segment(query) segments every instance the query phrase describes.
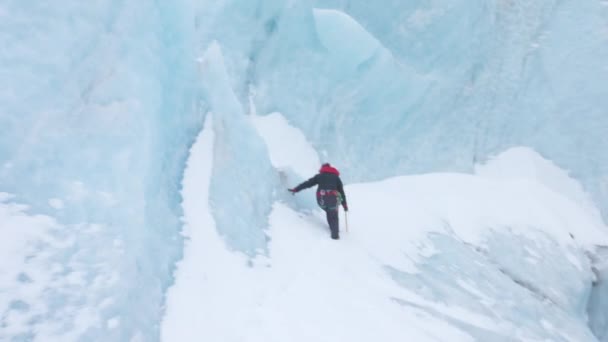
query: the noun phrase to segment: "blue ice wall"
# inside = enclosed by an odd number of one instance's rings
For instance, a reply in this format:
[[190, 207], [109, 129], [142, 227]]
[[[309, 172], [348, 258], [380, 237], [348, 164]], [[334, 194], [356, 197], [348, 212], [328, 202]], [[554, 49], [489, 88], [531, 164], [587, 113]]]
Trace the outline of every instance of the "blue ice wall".
[[253, 257], [266, 251], [267, 236], [265, 232], [275, 191], [279, 185], [272, 181], [278, 178], [273, 170], [265, 145], [257, 133], [231, 85], [227, 72], [220, 46], [216, 43], [212, 43], [201, 59], [201, 71], [203, 79], [204, 98], [209, 108], [209, 114], [213, 116], [213, 125], [214, 139], [212, 179], [210, 185], [210, 199], [209, 204], [218, 230], [232, 248]]
[[[608, 126], [607, 105], [608, 85], [606, 20], [608, 8], [600, 1], [412, 1], [405, 4], [400, 1], [316, 1], [316, 7], [338, 9], [341, 13], [313, 12], [304, 6], [287, 5], [277, 20], [277, 30], [259, 55], [255, 73], [256, 101], [260, 112], [281, 111], [294, 124], [303, 129], [317, 148], [347, 170], [345, 176], [349, 181], [375, 179], [407, 172], [425, 172], [433, 170], [470, 170], [474, 163], [514, 145], [531, 146], [581, 180], [606, 214], [608, 158], [604, 152], [608, 146]], [[346, 46], [374, 38], [378, 43], [377, 51], [363, 57]], [[324, 41], [336, 41], [331, 35], [342, 35], [344, 43], [327, 46]], [[352, 17], [352, 23], [341, 19], [344, 13]]]
[[[66, 246], [61, 248], [46, 247], [38, 253], [47, 256], [49, 267], [60, 264], [62, 270], [48, 284], [40, 304], [48, 306], [43, 318], [32, 317], [30, 332], [23, 332], [22, 338], [35, 338], [40, 325], [55, 320], [60, 328], [53, 331], [60, 341], [63, 334], [73, 334], [82, 308], [94, 308], [98, 316], [81, 335], [82, 340], [151, 341], [156, 338], [164, 290], [170, 283], [172, 270], [181, 252], [179, 183], [188, 146], [202, 124], [202, 115], [198, 107], [199, 90], [194, 37], [194, 18], [183, 1], [169, 3], [149, 1], [104, 1], [86, 2], [66, 0], [59, 2], [0, 1], [0, 191], [15, 193], [17, 201], [31, 205], [31, 212], [51, 214], [64, 226], [53, 233]], [[52, 285], [72, 275], [82, 277], [84, 283], [67, 289], [58, 289]], [[61, 200], [64, 209], [54, 210], [49, 204], [49, 199]], [[104, 321], [110, 318], [119, 323], [111, 328]]]

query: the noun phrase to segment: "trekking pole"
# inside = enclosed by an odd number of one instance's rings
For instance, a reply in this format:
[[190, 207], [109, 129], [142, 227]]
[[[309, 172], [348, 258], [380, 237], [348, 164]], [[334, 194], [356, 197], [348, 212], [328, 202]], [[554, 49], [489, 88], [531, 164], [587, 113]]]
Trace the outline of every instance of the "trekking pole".
[[344, 211], [345, 215], [345, 225], [346, 231], [348, 234], [349, 229], [348, 231], [348, 221], [347, 216], [348, 218], [347, 211]]

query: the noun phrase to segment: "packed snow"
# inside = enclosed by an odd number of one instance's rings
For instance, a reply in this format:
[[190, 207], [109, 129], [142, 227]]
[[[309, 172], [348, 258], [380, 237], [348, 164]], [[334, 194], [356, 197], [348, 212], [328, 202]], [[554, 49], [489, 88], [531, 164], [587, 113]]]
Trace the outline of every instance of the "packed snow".
[[[209, 187], [214, 149], [214, 116], [208, 116], [204, 129], [191, 150], [183, 182], [184, 233], [187, 239], [184, 260], [177, 265], [176, 284], [168, 291], [167, 310], [161, 329], [163, 341], [221, 340], [226, 341], [404, 341], [517, 341], [521, 340], [594, 341], [594, 337], [586, 322], [586, 306], [594, 275], [586, 253], [593, 251], [593, 245], [608, 243], [608, 234], [599, 216], [591, 215], [582, 204], [530, 177], [506, 177], [508, 160], [513, 160], [542, 180], [542, 172], [563, 180], [566, 187], [573, 182], [566, 174], [532, 151], [522, 148], [509, 151], [477, 169], [481, 175], [461, 174], [436, 174], [405, 176], [372, 183], [348, 184], [346, 189], [351, 209], [346, 233], [346, 213], [341, 213], [342, 239], [332, 241], [321, 211], [304, 211], [298, 204], [299, 197], [313, 197], [313, 193], [300, 193], [295, 198], [275, 202], [269, 219], [268, 236], [270, 240], [268, 251], [251, 258], [241, 252], [232, 250], [218, 231], [210, 211]], [[267, 117], [253, 117], [277, 170], [318, 162], [318, 157], [303, 153], [312, 149], [300, 140], [278, 139], [295, 131], [278, 112]], [[286, 149], [301, 157], [292, 166], [284, 155]], [[259, 124], [265, 120], [274, 122], [272, 131]]]

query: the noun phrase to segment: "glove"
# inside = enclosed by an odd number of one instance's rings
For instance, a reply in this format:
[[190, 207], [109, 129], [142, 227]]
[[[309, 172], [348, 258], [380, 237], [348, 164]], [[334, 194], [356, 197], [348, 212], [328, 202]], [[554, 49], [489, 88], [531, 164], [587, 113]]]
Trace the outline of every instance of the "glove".
[[293, 189], [288, 189], [289, 193], [290, 191], [292, 195], [296, 195], [294, 194], [297, 193], [297, 190]]
[[344, 209], [344, 211], [348, 211], [348, 206], [346, 202], [343, 202], [342, 205]]

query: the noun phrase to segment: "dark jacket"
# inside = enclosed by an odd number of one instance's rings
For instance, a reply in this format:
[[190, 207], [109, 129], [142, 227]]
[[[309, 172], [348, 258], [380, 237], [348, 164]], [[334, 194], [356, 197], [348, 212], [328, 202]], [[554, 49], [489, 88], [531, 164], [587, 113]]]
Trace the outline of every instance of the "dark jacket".
[[342, 200], [342, 204], [346, 206], [346, 198], [345, 193], [343, 188], [343, 184], [339, 176], [339, 171], [333, 167], [328, 165], [324, 165], [320, 169], [318, 174], [306, 181], [302, 183], [292, 190], [296, 192], [317, 185], [317, 192], [321, 190], [336, 190], [340, 193]]

